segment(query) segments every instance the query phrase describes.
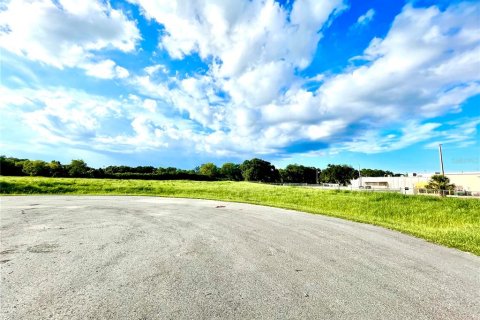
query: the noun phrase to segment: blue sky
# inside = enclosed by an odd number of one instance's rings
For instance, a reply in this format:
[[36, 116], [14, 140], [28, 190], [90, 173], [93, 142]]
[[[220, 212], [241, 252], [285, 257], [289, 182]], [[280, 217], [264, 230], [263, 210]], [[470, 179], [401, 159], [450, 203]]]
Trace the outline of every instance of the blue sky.
[[1, 131], [1, 153], [10, 156], [67, 162], [80, 158], [95, 168], [112, 164], [168, 166], [191, 168], [205, 162], [239, 162], [254, 157], [267, 159], [279, 167], [294, 163], [323, 167], [330, 163], [346, 163], [358, 167], [382, 168], [400, 172], [430, 172], [439, 170], [437, 145], [442, 142], [446, 171], [480, 171], [480, 28], [479, 23], [480, 7], [476, 1], [362, 1], [332, 0], [276, 1], [271, 0], [161, 1], [140, 0], [114, 1], [75, 0], [37, 1], [13, 0], [0, 4], [1, 81], [0, 85]]

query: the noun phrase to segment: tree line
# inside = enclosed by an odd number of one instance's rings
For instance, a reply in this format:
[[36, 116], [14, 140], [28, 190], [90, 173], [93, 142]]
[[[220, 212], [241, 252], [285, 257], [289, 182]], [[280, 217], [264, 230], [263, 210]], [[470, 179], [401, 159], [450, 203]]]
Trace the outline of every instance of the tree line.
[[85, 161], [79, 159], [73, 160], [67, 165], [57, 161], [48, 162], [41, 160], [20, 159], [12, 157], [0, 156], [0, 175], [7, 176], [30, 176], [63, 177], [100, 178], [127, 179], [170, 180], [189, 180], [210, 181], [219, 180], [242, 181], [250, 181], [270, 183], [305, 183], [309, 184], [326, 183], [345, 185], [360, 176], [394, 176], [393, 172], [376, 169], [362, 169], [358, 171], [351, 166], [344, 164], [340, 165], [330, 164], [323, 169], [295, 164], [291, 164], [282, 169], [278, 169], [268, 161], [256, 158], [246, 160], [240, 164], [228, 162], [219, 167], [213, 163], [206, 163], [192, 170], [185, 170], [172, 167], [162, 168], [164, 167], [142, 166], [133, 167], [127, 166], [108, 166], [104, 168], [90, 168]]

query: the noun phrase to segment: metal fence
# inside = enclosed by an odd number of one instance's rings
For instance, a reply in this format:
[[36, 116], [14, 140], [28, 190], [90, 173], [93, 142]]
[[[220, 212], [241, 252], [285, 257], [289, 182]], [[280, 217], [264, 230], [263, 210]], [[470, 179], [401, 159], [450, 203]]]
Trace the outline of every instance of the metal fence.
[[318, 189], [331, 190], [339, 190], [354, 191], [377, 192], [395, 192], [399, 193], [405, 190], [398, 188], [373, 188], [369, 186], [361, 188], [357, 188], [350, 185], [345, 186], [337, 184], [325, 183], [316, 184], [298, 183], [268, 183], [272, 185], [289, 186], [293, 186], [306, 187]]
[[343, 190], [365, 192], [383, 192], [400, 193], [408, 195], [419, 195], [438, 196], [461, 197], [476, 198], [480, 198], [480, 191], [447, 190], [434, 190], [422, 188], [374, 188], [369, 186], [361, 188], [355, 188], [351, 185], [345, 186], [334, 184], [321, 183], [319, 184], [295, 183], [270, 183], [273, 185], [306, 187], [327, 190]]
[[454, 190], [434, 190], [422, 188], [418, 188], [417, 190], [416, 188], [414, 194], [425, 195], [435, 195], [439, 196], [441, 195], [445, 196], [464, 197], [480, 197], [480, 191], [476, 191]]

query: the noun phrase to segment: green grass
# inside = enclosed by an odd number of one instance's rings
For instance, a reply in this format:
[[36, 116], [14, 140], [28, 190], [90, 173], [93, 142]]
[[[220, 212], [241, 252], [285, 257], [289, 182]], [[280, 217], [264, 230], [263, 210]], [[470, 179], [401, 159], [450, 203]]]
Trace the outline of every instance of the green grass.
[[64, 194], [87, 195], [139, 195], [211, 199], [250, 203], [297, 210], [336, 217], [381, 226], [419, 237], [432, 242], [480, 255], [480, 200], [476, 199], [443, 198], [427, 196], [405, 196], [401, 194], [339, 191], [330, 191], [293, 187], [275, 186], [243, 182], [160, 181], [132, 180], [86, 179], [25, 177], [0, 177], [0, 194]]

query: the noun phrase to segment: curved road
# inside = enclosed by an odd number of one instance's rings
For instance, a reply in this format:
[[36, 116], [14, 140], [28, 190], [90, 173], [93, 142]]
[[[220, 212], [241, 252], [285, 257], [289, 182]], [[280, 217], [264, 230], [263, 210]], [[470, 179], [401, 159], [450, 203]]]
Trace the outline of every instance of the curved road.
[[316, 215], [258, 206], [212, 201], [142, 197], [48, 197], [1, 197], [1, 204], [1, 314], [4, 319], [322, 319], [480, 319], [480, 257], [435, 245], [395, 232], [372, 226]]

